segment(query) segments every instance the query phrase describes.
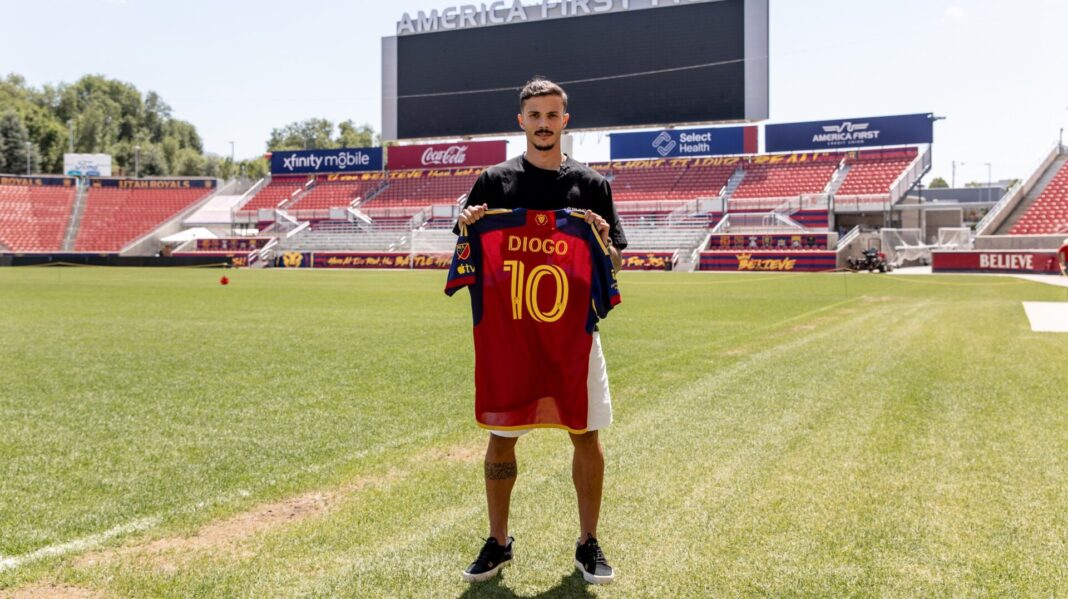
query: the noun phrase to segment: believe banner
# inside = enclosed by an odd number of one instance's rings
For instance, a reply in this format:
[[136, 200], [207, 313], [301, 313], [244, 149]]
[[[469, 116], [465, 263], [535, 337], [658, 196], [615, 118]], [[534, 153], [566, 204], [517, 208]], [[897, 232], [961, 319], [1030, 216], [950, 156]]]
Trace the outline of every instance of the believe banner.
[[1055, 273], [1060, 272], [1055, 251], [932, 251], [932, 272], [952, 272]]

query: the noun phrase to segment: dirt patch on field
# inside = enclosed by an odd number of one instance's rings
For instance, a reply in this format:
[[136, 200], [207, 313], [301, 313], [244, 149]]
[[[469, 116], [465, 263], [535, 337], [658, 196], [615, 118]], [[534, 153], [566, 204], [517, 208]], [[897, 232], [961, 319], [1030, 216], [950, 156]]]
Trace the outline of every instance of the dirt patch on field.
[[46, 584], [26, 587], [11, 591], [0, 591], [0, 599], [96, 599], [104, 596], [99, 592], [89, 589], [67, 585], [58, 585]]
[[427, 457], [432, 460], [438, 461], [472, 463], [484, 459], [485, 451], [485, 447], [478, 447], [467, 445], [458, 445], [450, 447], [432, 449]]
[[382, 476], [359, 478], [335, 490], [314, 492], [263, 505], [220, 521], [207, 524], [190, 537], [169, 537], [126, 546], [116, 549], [91, 553], [76, 559], [75, 566], [80, 568], [111, 564], [118, 560], [130, 559], [146, 561], [158, 569], [167, 572], [176, 571], [180, 565], [194, 555], [206, 552], [219, 552], [238, 553], [240, 543], [257, 534], [297, 523], [323, 514], [344, 501], [346, 497], [368, 487], [381, 485], [402, 478], [402, 472], [394, 470]]

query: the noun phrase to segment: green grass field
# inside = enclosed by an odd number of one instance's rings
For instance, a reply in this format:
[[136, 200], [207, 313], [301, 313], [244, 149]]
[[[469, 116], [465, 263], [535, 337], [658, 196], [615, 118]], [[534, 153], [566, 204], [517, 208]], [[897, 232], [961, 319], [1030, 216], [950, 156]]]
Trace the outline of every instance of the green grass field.
[[1031, 332], [1020, 301], [1065, 301], [1065, 290], [1008, 277], [625, 273], [621, 278], [623, 303], [602, 326], [617, 421], [603, 436], [609, 459], [600, 540], [619, 575], [611, 587], [587, 588], [571, 564], [577, 521], [570, 478], [570, 444], [561, 431], [539, 431], [522, 440], [512, 522], [517, 562], [495, 581], [469, 586], [458, 576], [486, 536], [481, 459], [486, 434], [474, 426], [470, 315], [466, 292], [450, 300], [441, 293], [445, 273], [229, 271], [230, 286], [217, 284], [222, 271], [181, 269], [0, 268], [0, 596], [393, 597], [1068, 596], [1068, 338]]

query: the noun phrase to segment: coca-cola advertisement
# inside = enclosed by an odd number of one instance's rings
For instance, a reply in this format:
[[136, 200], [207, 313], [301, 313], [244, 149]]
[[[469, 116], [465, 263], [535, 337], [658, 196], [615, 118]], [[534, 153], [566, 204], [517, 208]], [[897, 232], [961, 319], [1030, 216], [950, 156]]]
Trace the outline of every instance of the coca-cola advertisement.
[[387, 165], [388, 170], [438, 168], [455, 168], [489, 166], [505, 161], [507, 141], [499, 141], [470, 141], [421, 145], [392, 146], [388, 148]]

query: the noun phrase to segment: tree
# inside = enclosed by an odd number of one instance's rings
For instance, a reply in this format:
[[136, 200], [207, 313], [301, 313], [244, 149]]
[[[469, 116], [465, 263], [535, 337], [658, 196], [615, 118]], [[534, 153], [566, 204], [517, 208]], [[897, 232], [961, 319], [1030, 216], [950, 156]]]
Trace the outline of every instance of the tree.
[[338, 123], [339, 135], [337, 139], [337, 147], [346, 147], [350, 148], [361, 147], [369, 147], [378, 145], [379, 140], [372, 127], [368, 124], [364, 124], [357, 127], [351, 119]]
[[[206, 171], [209, 162], [203, 158], [203, 143], [193, 124], [172, 117], [172, 108], [155, 92], [149, 91], [144, 95], [131, 84], [99, 75], [86, 75], [74, 83], [44, 86], [39, 89], [28, 86], [21, 76], [12, 74], [0, 79], [0, 114], [12, 110], [17, 114], [37, 148], [30, 159], [39, 161], [42, 172], [62, 173], [62, 160], [73, 132], [75, 152], [111, 154], [118, 172], [134, 173], [135, 146], [141, 145], [141, 174], [152, 175], [167, 174], [181, 170], [189, 172], [194, 163]], [[5, 161], [5, 171], [23, 172]], [[191, 158], [187, 149], [198, 155], [197, 159]]]
[[26, 172], [28, 161], [30, 172], [39, 172], [39, 158], [36, 146], [30, 142], [28, 131], [20, 116], [13, 110], [7, 110], [0, 117], [0, 155], [6, 171], [21, 173]]
[[205, 158], [195, 150], [191, 148], [182, 148], [177, 154], [173, 163], [172, 173], [181, 176], [196, 176], [204, 174], [206, 163]]
[[940, 189], [949, 188], [949, 184], [941, 177], [936, 177], [929, 183], [928, 188], [931, 189]]
[[314, 149], [328, 149], [334, 147], [332, 137], [334, 126], [332, 122], [326, 119], [318, 119], [314, 118], [288, 124], [281, 128], [272, 130], [268, 143], [268, 151]]
[[140, 176], [166, 176], [171, 173], [166, 157], [160, 145], [151, 143], [141, 144], [140, 159]]
[[257, 157], [239, 162], [238, 167], [238, 174], [243, 173], [245, 178], [255, 181], [266, 177], [269, 172], [269, 165], [266, 159], [262, 157]]
[[366, 124], [357, 126], [352, 120], [343, 121], [337, 126], [338, 134], [334, 135], [335, 127], [329, 119], [313, 118], [308, 120], [294, 122], [273, 130], [267, 144], [268, 151], [284, 151], [310, 149], [331, 149], [343, 147], [366, 147], [377, 145], [378, 137], [370, 125]]

